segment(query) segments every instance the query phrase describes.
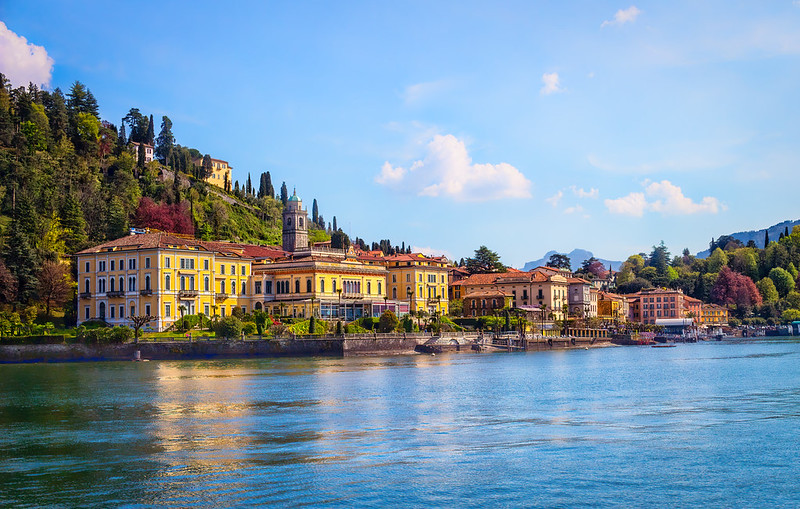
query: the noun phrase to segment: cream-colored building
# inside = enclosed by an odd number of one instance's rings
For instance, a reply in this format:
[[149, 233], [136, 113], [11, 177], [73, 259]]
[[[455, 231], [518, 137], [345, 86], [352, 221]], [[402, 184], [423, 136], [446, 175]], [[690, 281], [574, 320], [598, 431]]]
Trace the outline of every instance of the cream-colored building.
[[504, 273], [475, 274], [454, 283], [461, 287], [461, 294], [464, 301], [464, 315], [469, 316], [482, 316], [488, 313], [483, 305], [482, 298], [470, 298], [474, 295], [491, 295], [493, 291], [502, 296], [510, 297], [509, 307], [526, 307], [533, 306], [544, 309], [548, 316], [552, 314], [554, 319], [563, 319], [565, 306], [568, 310], [568, 291], [569, 287], [567, 277], [556, 271], [551, 272], [534, 270], [526, 272], [511, 269]]

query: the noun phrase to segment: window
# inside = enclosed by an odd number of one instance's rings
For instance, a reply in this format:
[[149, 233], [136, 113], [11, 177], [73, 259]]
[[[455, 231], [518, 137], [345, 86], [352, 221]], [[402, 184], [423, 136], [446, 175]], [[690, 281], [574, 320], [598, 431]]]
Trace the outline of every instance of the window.
[[110, 270], [113, 271], [115, 270], [115, 260], [111, 260], [110, 263]]
[[299, 218], [299, 227], [303, 228], [303, 218]]
[[241, 275], [246, 275], [246, 267], [247, 266], [243, 265], [240, 267], [240, 271]]
[[166, 268], [170, 268], [171, 266], [171, 259], [168, 257], [166, 257], [165, 260], [165, 266]]
[[[119, 284], [119, 292], [123, 292], [124, 290], [124, 279], [121, 275], [118, 280]], [[119, 266], [122, 267], [122, 265]]]
[[165, 314], [167, 317], [171, 317], [171, 305], [170, 303], [166, 303], [165, 306]]
[[120, 305], [119, 308], [119, 317], [120, 319], [124, 318], [124, 305]]
[[90, 272], [90, 262], [87, 261], [85, 264], [85, 271], [86, 273]]
[[246, 295], [246, 281], [241, 281], [241, 290], [240, 294], [242, 295]]
[[259, 283], [258, 281], [254, 283], [254, 293], [256, 294], [260, 294], [262, 285], [260, 281]]
[[104, 261], [100, 261], [99, 264], [98, 271], [102, 272], [106, 270], [106, 262]]
[[145, 260], [145, 268], [150, 268], [150, 257], [146, 257]]
[[135, 270], [136, 268], [136, 259], [132, 258], [128, 260], [129, 270]]
[[371, 282], [368, 281], [367, 284], [367, 294], [371, 294]]
[[231, 264], [230, 267], [230, 273], [231, 275], [235, 275], [236, 274], [235, 265]]
[[397, 279], [396, 274], [393, 274], [392, 277], [392, 282], [395, 283], [397, 282]]
[[377, 292], [379, 295], [382, 294], [382, 282], [379, 281], [378, 284], [378, 292]]
[[300, 293], [300, 282], [299, 280], [295, 280], [295, 293]]
[[145, 314], [149, 316], [150, 314], [151, 309], [150, 304], [146, 304], [145, 307]]
[[110, 318], [113, 319], [115, 318], [115, 307], [113, 306], [109, 306], [109, 308]]
[[208, 292], [209, 291], [210, 281], [208, 276], [207, 275], [204, 279], [204, 291]]
[[230, 282], [230, 284], [231, 294], [234, 295], [236, 291], [236, 281], [232, 279]]
[[102, 278], [98, 280], [98, 293], [105, 293], [105, 279]]
[[311, 293], [312, 289], [312, 283], [310, 279], [307, 279], [306, 282], [306, 291], [307, 293]]
[[185, 269], [186, 267], [186, 259], [182, 258], [180, 258], [179, 263], [180, 269]]
[[272, 283], [271, 281], [267, 281], [266, 284], [265, 294], [271, 294], [273, 293], [272, 288]]
[[204, 314], [205, 316], [209, 316], [209, 310], [210, 312], [209, 304], [206, 303], [204, 306]]
[[337, 292], [337, 281], [334, 279], [332, 282], [332, 292], [335, 293]]
[[195, 290], [195, 280], [194, 276], [190, 276], [189, 281], [189, 289], [193, 291]]
[[223, 279], [220, 283], [220, 293], [224, 294], [225, 292], [225, 282]]
[[90, 294], [90, 281], [87, 277], [85, 280], [85, 288], [84, 292], [88, 294], [89, 292]]
[[103, 302], [102, 301], [99, 305], [99, 316], [101, 319], [105, 319], [106, 309], [106, 304]]
[[410, 282], [411, 280], [411, 274], [406, 274], [406, 282]]
[[419, 277], [419, 282], [422, 282], [423, 280], [423, 276], [420, 272]]
[[130, 306], [130, 315], [128, 315], [132, 317], [135, 316], [135, 306], [136, 305], [132, 304]]
[[204, 270], [209, 270], [209, 260], [207, 259], [205, 260], [204, 261]]
[[128, 279], [128, 291], [133, 292], [137, 291], [136, 290], [136, 277], [131, 275]]
[[165, 277], [165, 290], [170, 291], [171, 289], [171, 277], [168, 273]]
[[85, 308], [85, 320], [89, 320], [90, 318], [90, 309], [87, 305]]
[[320, 279], [320, 292], [324, 293], [325, 291], [325, 281], [324, 279]]
[[113, 292], [115, 291], [115, 280], [112, 276], [109, 280], [110, 284], [110, 291]]
[[151, 285], [150, 280], [151, 282], [150, 276], [149, 274], [145, 276], [145, 290], [149, 290], [151, 289]]
[[221, 275], [225, 275], [225, 267], [222, 263], [220, 266], [221, 272], [220, 270]]
[[226, 315], [225, 305], [220, 307], [221, 316], [224, 318]]
[[413, 296], [412, 291], [410, 286], [409, 286], [407, 287], [406, 288], [406, 297], [408, 298]]
[[398, 288], [394, 287], [392, 289], [392, 297], [393, 299], [397, 299], [397, 289]]

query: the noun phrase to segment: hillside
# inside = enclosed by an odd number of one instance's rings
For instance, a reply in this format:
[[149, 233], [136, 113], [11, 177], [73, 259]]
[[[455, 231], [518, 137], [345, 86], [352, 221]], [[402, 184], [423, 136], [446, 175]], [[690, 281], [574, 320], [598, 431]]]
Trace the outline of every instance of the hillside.
[[[521, 270], [528, 271], [536, 267], [545, 265], [551, 256], [555, 254], [565, 254], [569, 257], [572, 269], [575, 270], [581, 267], [583, 261], [593, 257], [593, 253], [589, 251], [577, 248], [568, 253], [559, 253], [556, 251], [549, 251], [541, 258], [537, 260], [527, 262]], [[619, 261], [614, 261], [598, 258], [598, 259], [606, 268], [611, 264], [612, 270], [618, 271], [623, 262]]]
[[[727, 235], [741, 241], [745, 246], [751, 240], [759, 247], [764, 248], [765, 232], [768, 232], [770, 240], [774, 241], [779, 239], [781, 233], [784, 233], [786, 229], [791, 233], [794, 226], [800, 225], [800, 220], [787, 220], [764, 229], [738, 232]], [[710, 254], [709, 249], [699, 252], [696, 256], [699, 258], [707, 258]]]

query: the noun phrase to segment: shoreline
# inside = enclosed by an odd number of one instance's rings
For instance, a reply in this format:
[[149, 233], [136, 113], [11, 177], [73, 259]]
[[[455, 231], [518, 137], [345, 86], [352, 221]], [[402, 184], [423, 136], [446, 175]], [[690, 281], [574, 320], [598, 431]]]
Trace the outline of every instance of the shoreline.
[[528, 341], [524, 350], [520, 347], [484, 346], [476, 350], [473, 343], [438, 345], [438, 351], [430, 352], [419, 349], [422, 345], [417, 338], [397, 336], [385, 338], [270, 339], [266, 340], [232, 340], [156, 342], [148, 342], [100, 345], [70, 344], [0, 345], [0, 364], [64, 363], [75, 362], [133, 361], [138, 350], [141, 360], [193, 360], [304, 357], [335, 357], [438, 354], [451, 353], [495, 353], [513, 351], [541, 351], [595, 348], [614, 345], [607, 341], [573, 341], [568, 338], [557, 338], [552, 341]]

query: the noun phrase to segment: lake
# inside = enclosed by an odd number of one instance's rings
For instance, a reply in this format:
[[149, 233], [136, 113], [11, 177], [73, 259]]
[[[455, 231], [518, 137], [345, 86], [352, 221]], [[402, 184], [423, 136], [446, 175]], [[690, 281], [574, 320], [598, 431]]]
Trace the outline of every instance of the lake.
[[235, 506], [483, 507], [624, 506], [797, 507], [800, 503], [800, 343], [788, 339], [678, 345], [674, 348], [620, 347], [545, 352], [382, 357], [0, 365], [0, 506], [150, 507]]

